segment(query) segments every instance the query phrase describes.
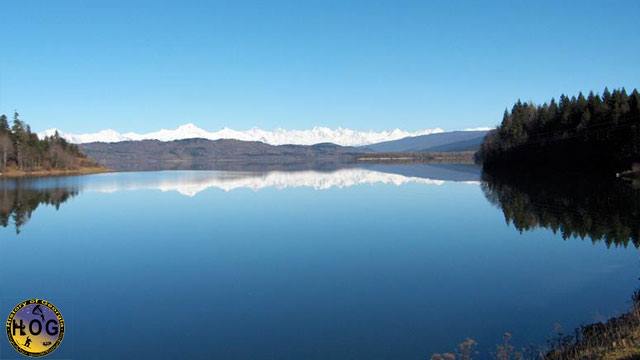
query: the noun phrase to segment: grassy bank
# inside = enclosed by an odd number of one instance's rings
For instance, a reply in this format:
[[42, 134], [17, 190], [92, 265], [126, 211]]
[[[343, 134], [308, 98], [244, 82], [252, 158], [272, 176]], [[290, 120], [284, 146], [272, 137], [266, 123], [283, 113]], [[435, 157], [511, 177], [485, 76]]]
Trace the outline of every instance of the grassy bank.
[[626, 313], [603, 322], [596, 323], [584, 326], [579, 329], [576, 336], [558, 340], [551, 350], [546, 354], [545, 358], [552, 360], [595, 359], [605, 359], [609, 360], [620, 359], [640, 359], [640, 291], [636, 291], [632, 296], [633, 304], [630, 310]]
[[0, 178], [8, 178], [31, 177], [61, 176], [70, 175], [83, 175], [101, 173], [109, 172], [110, 170], [106, 168], [97, 166], [93, 166], [91, 167], [83, 167], [75, 169], [38, 169], [30, 171], [21, 170], [13, 168], [9, 168], [5, 171], [0, 173]]

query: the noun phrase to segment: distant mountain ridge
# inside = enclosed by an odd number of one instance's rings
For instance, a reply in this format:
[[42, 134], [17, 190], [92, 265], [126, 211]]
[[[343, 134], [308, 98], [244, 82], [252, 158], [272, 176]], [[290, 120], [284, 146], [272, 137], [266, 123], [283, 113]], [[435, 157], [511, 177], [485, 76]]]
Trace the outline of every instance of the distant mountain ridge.
[[365, 154], [380, 153], [385, 156], [394, 153], [412, 153], [415, 159], [419, 158], [418, 154], [428, 152], [458, 152], [475, 150], [483, 140], [486, 131], [458, 131], [413, 137], [361, 147], [351, 147], [328, 143], [322, 143], [311, 145], [272, 145], [257, 141], [246, 141], [231, 139], [212, 140], [197, 138], [169, 141], [149, 140], [114, 142], [99, 142], [80, 144], [82, 151], [102, 165], [115, 170], [156, 170], [179, 169], [210, 169], [247, 170], [263, 168], [280, 169], [336, 168], [343, 164], [355, 162]]
[[359, 147], [359, 149], [376, 152], [441, 152], [464, 151], [478, 150], [489, 130], [476, 130], [474, 131], [455, 131], [409, 137], [397, 140], [387, 141], [365, 146]]
[[324, 143], [312, 145], [271, 145], [255, 141], [245, 141], [228, 139], [212, 140], [198, 138], [165, 142], [157, 140], [128, 141], [112, 143], [106, 143], [98, 142], [78, 145], [86, 154], [108, 168], [121, 171], [130, 170], [208, 169], [249, 170], [256, 166], [278, 169], [323, 167], [341, 163], [352, 162], [362, 151], [352, 147], [346, 147], [328, 143]]

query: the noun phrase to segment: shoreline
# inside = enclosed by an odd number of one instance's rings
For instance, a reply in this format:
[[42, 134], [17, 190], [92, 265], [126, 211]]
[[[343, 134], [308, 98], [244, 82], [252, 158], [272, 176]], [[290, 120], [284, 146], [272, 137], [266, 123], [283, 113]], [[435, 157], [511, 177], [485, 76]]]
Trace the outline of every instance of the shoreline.
[[[435, 164], [475, 164], [472, 160], [472, 152], [456, 152], [454, 153], [390, 153], [368, 154], [360, 154], [351, 160], [340, 164], [345, 167], [356, 166], [366, 164], [408, 164], [412, 163]], [[0, 172], [0, 179], [39, 177], [74, 176], [119, 172], [161, 171], [184, 170], [227, 170], [229, 169], [217, 168], [205, 169], [201, 168], [195, 169], [167, 167], [169, 168], [156, 168], [148, 169], [144, 168], [128, 169], [115, 169], [98, 166], [92, 167], [82, 167], [78, 169], [69, 169], [65, 170], [61, 169], [43, 170], [25, 171], [12, 168], [5, 172]], [[250, 164], [249, 168], [257, 164]], [[263, 164], [266, 166], [276, 164]]]
[[24, 171], [20, 170], [10, 169], [6, 172], [0, 172], [0, 179], [35, 177], [45, 177], [66, 176], [85, 175], [114, 172], [112, 170], [107, 168], [101, 167], [84, 167], [77, 169], [70, 169], [66, 170], [60, 169], [46, 170]]
[[458, 152], [392, 152], [366, 153], [355, 155], [355, 163], [412, 163], [446, 163], [469, 164], [474, 164], [474, 151], [462, 151]]

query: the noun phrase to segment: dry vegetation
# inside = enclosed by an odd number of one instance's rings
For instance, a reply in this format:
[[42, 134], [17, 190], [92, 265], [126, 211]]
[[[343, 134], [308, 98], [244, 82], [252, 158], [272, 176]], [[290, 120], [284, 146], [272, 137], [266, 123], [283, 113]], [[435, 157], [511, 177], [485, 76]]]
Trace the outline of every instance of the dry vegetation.
[[19, 113], [14, 113], [13, 126], [9, 127], [6, 115], [0, 115], [0, 176], [8, 177], [56, 175], [93, 173], [106, 171], [106, 169], [99, 166], [92, 160], [85, 156], [75, 144], [70, 144], [56, 133], [52, 136], [39, 139], [37, 135], [31, 131], [30, 127], [19, 119]]

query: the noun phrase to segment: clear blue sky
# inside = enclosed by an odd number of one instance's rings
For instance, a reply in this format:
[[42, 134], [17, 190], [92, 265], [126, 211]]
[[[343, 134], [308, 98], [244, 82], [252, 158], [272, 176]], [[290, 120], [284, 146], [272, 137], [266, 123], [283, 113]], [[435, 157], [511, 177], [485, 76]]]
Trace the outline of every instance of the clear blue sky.
[[380, 1], [371, 0], [271, 1], [41, 1], [1, 1], [0, 112], [10, 113], [17, 109], [36, 131], [55, 126], [69, 132], [85, 132], [108, 128], [124, 131], [149, 131], [192, 122], [211, 130], [226, 126], [234, 128], [308, 128], [315, 125], [377, 130], [397, 127], [409, 130], [433, 127], [449, 129], [496, 125], [504, 109], [518, 98], [540, 102], [563, 93], [640, 86], [640, 1]]

